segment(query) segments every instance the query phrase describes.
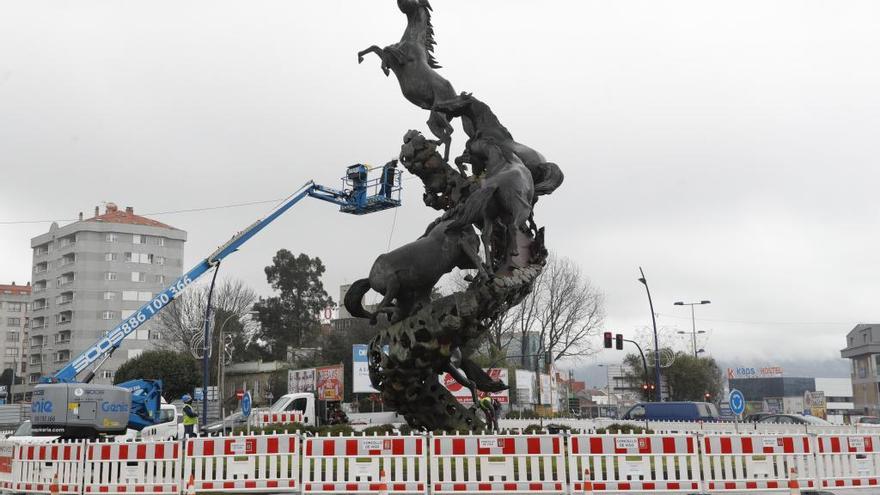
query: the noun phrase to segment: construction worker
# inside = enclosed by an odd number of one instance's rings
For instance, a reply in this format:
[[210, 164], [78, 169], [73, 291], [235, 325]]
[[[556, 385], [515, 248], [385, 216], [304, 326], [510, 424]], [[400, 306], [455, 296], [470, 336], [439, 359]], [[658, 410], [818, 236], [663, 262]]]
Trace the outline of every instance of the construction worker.
[[492, 403], [492, 399], [487, 396], [480, 399], [479, 403], [481, 410], [482, 409], [486, 419], [487, 426], [493, 431], [498, 431], [499, 427], [498, 426], [497, 418], [495, 413], [495, 409]]
[[184, 394], [181, 398], [184, 404], [183, 409], [184, 438], [192, 437], [195, 437], [195, 426], [198, 422], [198, 415], [192, 406], [193, 398], [188, 394]]

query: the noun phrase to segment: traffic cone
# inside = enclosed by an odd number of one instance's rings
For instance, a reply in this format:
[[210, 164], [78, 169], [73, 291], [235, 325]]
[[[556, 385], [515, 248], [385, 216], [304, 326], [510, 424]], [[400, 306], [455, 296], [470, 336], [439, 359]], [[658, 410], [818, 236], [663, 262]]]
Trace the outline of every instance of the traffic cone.
[[193, 473], [192, 475], [191, 473], [185, 488], [184, 495], [196, 495], [194, 477]]
[[384, 469], [380, 469], [379, 478], [380, 476], [380, 484], [379, 488], [380, 488], [378, 495], [388, 495], [388, 486], [386, 474]]
[[592, 482], [591, 475], [589, 468], [585, 468], [584, 473], [584, 482], [583, 480], [584, 495], [592, 495], [593, 491], [593, 486]]
[[793, 467], [789, 469], [789, 477], [788, 486], [790, 490], [790, 495], [801, 495], [799, 484], [797, 477], [797, 469]]
[[56, 472], [53, 477], [52, 481], [49, 487], [49, 491], [51, 495], [58, 495], [60, 492], [60, 488], [58, 482], [58, 476], [57, 472]]

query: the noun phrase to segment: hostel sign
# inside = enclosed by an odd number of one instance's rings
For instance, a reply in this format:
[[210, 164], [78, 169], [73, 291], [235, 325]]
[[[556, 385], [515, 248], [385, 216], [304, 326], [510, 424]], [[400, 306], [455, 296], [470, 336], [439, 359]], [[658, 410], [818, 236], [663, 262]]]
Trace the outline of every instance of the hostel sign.
[[727, 379], [733, 379], [766, 378], [783, 377], [783, 367], [773, 366], [771, 367], [747, 367], [727, 368]]

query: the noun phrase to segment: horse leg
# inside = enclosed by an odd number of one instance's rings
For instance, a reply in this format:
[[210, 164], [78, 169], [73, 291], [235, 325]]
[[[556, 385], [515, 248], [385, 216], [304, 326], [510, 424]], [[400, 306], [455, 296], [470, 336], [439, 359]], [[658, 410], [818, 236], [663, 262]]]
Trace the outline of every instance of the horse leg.
[[494, 220], [485, 215], [484, 217], [483, 226], [481, 230], [481, 239], [483, 246], [486, 261], [484, 263], [489, 272], [494, 272], [494, 263], [493, 263], [491, 246], [492, 234], [494, 226]]
[[468, 358], [464, 357], [461, 360], [460, 367], [468, 377], [473, 377], [472, 380], [478, 389], [485, 392], [500, 392], [510, 387], [501, 380], [494, 380], [476, 363]]
[[381, 67], [385, 75], [389, 76], [390, 72], [384, 50], [376, 45], [373, 45], [359, 52], [358, 53], [358, 64], [362, 63], [364, 59], [364, 55], [368, 53], [374, 53], [380, 58], [382, 63]]
[[[459, 241], [459, 245], [462, 252], [478, 271], [480, 276], [485, 280], [488, 280], [489, 274], [479, 257], [477, 249], [463, 236]], [[477, 242], [478, 246], [479, 242]]]
[[440, 143], [445, 145], [443, 160], [448, 163], [451, 144], [451, 136], [453, 129], [449, 122], [449, 118], [432, 107], [427, 124], [432, 133], [437, 137]]
[[473, 399], [474, 407], [478, 406], [479, 400], [475, 383], [467, 377], [467, 375], [460, 369], [453, 364], [452, 361], [448, 361], [444, 371], [448, 372], [455, 380], [457, 382], [470, 390]]
[[377, 305], [376, 310], [372, 313], [370, 321], [375, 326], [378, 314], [384, 312], [393, 313], [394, 309], [393, 305], [391, 303], [397, 296], [400, 289], [400, 283], [396, 274], [392, 272], [385, 281], [386, 285], [386, 289], [384, 297], [381, 302]]

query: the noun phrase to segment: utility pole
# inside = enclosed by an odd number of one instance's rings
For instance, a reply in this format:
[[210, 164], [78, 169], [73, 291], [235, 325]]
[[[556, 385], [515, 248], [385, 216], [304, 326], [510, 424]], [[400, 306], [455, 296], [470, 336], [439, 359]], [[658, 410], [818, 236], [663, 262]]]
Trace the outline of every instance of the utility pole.
[[641, 276], [638, 280], [644, 285], [646, 290], [652, 319], [654, 339], [654, 351], [656, 390], [656, 402], [662, 402], [660, 360], [660, 355], [655, 313], [654, 313], [651, 295], [645, 275], [641, 267], [639, 267]]
[[[674, 305], [679, 306], [690, 306], [692, 314], [692, 335], [693, 353], [695, 358], [699, 357], [698, 356], [698, 352], [696, 338], [697, 333], [695, 326], [695, 315], [694, 306], [699, 305], [710, 304], [711, 301], [707, 300], [702, 300], [698, 302], [687, 303], [680, 301], [674, 303]], [[686, 332], [679, 332], [680, 334], [684, 334]], [[703, 330], [698, 333], [705, 333]]]

